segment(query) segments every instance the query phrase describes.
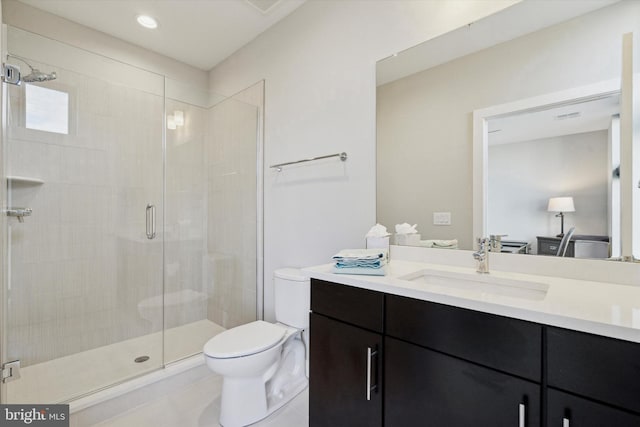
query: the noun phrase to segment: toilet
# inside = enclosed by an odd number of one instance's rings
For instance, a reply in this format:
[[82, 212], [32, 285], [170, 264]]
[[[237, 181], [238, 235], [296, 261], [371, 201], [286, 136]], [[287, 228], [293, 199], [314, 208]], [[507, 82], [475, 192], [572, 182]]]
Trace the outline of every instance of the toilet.
[[205, 344], [203, 352], [209, 368], [223, 377], [220, 418], [220, 424], [225, 427], [237, 427], [252, 424], [266, 417], [284, 405], [308, 386], [306, 371], [308, 348], [308, 335], [310, 300], [310, 281], [296, 269], [286, 268], [274, 271], [275, 314], [276, 324], [259, 320], [227, 330], [213, 337]]

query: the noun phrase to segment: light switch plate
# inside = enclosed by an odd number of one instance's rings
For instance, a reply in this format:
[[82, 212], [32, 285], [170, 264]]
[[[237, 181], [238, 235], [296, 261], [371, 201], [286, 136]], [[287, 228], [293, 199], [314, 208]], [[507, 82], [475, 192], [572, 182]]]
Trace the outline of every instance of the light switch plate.
[[449, 212], [433, 212], [433, 225], [451, 225], [451, 213]]

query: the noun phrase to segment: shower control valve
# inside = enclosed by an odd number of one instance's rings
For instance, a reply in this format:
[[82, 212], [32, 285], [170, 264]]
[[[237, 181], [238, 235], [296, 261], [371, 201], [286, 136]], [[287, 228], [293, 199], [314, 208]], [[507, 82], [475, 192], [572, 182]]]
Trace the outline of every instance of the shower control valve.
[[32, 208], [26, 208], [20, 207], [22, 208], [10, 208], [6, 210], [6, 212], [7, 216], [12, 217], [16, 217], [20, 223], [24, 223], [24, 217], [29, 216], [31, 216], [32, 212]]

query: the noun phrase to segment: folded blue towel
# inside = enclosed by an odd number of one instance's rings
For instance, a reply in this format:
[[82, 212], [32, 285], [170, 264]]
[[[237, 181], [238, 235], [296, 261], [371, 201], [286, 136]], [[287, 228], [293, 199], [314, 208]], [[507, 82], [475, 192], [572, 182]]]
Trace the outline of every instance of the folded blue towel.
[[388, 253], [386, 249], [374, 248], [376, 249], [346, 249], [333, 256], [336, 268], [380, 268], [385, 265], [388, 258]]
[[336, 261], [335, 266], [339, 268], [352, 267], [375, 268], [379, 268], [386, 263], [384, 262], [386, 261], [378, 259], [379, 260], [352, 260]]
[[377, 268], [347, 267], [340, 268], [334, 267], [333, 273], [340, 274], [368, 275], [379, 276], [386, 276], [386, 267], [384, 266], [380, 268]]

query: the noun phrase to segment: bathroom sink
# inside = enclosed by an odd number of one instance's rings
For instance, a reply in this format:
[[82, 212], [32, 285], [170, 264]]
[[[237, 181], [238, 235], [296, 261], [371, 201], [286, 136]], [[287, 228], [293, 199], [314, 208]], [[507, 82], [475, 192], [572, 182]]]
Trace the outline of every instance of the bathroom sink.
[[487, 294], [519, 298], [531, 300], [540, 300], [544, 299], [550, 285], [538, 282], [517, 280], [491, 276], [491, 274], [484, 275], [480, 274], [470, 274], [424, 269], [398, 278], [418, 284], [422, 284], [429, 285], [436, 288], [442, 288], [443, 291], [452, 290], [468, 291], [474, 293]]

